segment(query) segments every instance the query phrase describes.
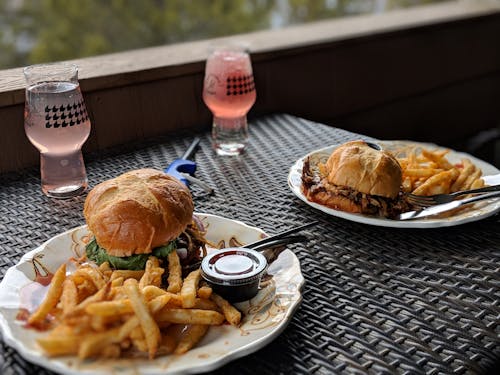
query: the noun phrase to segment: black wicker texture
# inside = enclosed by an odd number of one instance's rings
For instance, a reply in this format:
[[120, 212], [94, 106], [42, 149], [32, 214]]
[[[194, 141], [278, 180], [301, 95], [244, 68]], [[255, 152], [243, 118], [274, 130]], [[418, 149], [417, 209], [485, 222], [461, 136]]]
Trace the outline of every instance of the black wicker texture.
[[[271, 343], [255, 353], [233, 361], [215, 372], [223, 374], [293, 374], [298, 373], [322, 375], [336, 373], [451, 374], [481, 374], [492, 370], [500, 355], [500, 215], [456, 227], [432, 229], [399, 229], [368, 226], [329, 216], [308, 206], [293, 195], [286, 185], [289, 168], [297, 159], [315, 149], [364, 137], [287, 115], [275, 115], [252, 121], [250, 125], [251, 142], [245, 155], [234, 158], [217, 158], [210, 147], [209, 134], [195, 134], [203, 138], [195, 159], [198, 165], [196, 176], [216, 189], [215, 195], [206, 197], [200, 189], [194, 188], [196, 210], [236, 219], [261, 228], [271, 234], [313, 220], [319, 220], [320, 225], [308, 231], [312, 238], [308, 244], [290, 246], [298, 255], [306, 282], [303, 291], [303, 301], [286, 330]], [[57, 234], [84, 223], [81, 211], [85, 196], [66, 201], [51, 200], [40, 193], [38, 170], [33, 169], [0, 177], [0, 268], [2, 276], [25, 253]], [[87, 156], [87, 169], [91, 186], [131, 169], [150, 167], [162, 169], [184, 152], [193, 136], [159, 139], [148, 143]], [[16, 351], [2, 343], [0, 347], [0, 374], [51, 374], [51, 372], [25, 361]]]

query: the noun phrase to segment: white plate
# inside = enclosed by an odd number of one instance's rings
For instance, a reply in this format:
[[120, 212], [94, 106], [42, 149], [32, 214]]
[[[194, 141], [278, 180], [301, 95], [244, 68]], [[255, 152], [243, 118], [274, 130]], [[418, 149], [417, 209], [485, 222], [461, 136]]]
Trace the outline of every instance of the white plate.
[[[301, 185], [302, 185], [301, 179], [303, 162], [307, 156], [311, 156], [326, 161], [333, 150], [340, 146], [337, 144], [314, 151], [295, 162], [290, 169], [288, 177], [288, 183], [290, 188], [295, 195], [310, 206], [331, 215], [356, 222], [378, 226], [404, 228], [429, 228], [453, 226], [486, 218], [500, 211], [500, 199], [479, 202], [468, 209], [465, 209], [455, 215], [444, 218], [430, 217], [417, 220], [400, 221], [367, 215], [350, 213], [330, 208], [307, 200], [302, 191]], [[492, 175], [500, 173], [500, 170], [489, 164], [468, 154], [451, 150], [447, 155], [447, 159], [452, 163], [458, 163], [463, 158], [469, 158], [475, 165], [481, 169], [484, 175]], [[410, 144], [419, 147], [423, 147], [433, 149], [442, 149], [444, 148], [433, 144], [408, 141], [380, 141], [376, 143], [387, 149], [397, 149]]]
[[[84, 244], [81, 239], [89, 234], [85, 225], [71, 230], [54, 237], [36, 249], [24, 255], [18, 264], [8, 270], [0, 285], [0, 326], [6, 343], [18, 350], [23, 357], [32, 362], [54, 371], [65, 374], [112, 374], [116, 375], [135, 374], [182, 374], [207, 372], [219, 367], [235, 359], [249, 354], [266, 345], [283, 331], [302, 299], [300, 291], [305, 279], [301, 273], [299, 261], [293, 252], [285, 249], [270, 266], [267, 272], [273, 277], [254, 299], [236, 305], [245, 314], [241, 326], [237, 328], [229, 325], [211, 327], [208, 333], [196, 347], [185, 354], [160, 357], [150, 361], [146, 359], [92, 360], [80, 361], [74, 357], [49, 358], [43, 355], [35, 342], [36, 338], [45, 333], [23, 328], [23, 323], [15, 318], [21, 308], [34, 308], [43, 297], [43, 293], [26, 293], [30, 289], [41, 285], [33, 281], [37, 274], [44, 274], [45, 270], [53, 272], [71, 257], [84, 253]], [[265, 234], [259, 229], [246, 225], [241, 222], [207, 214], [196, 214], [207, 227], [207, 240], [220, 245], [234, 245], [234, 241], [244, 244], [261, 239]], [[24, 296], [39, 294], [37, 300], [33, 297], [25, 298]]]

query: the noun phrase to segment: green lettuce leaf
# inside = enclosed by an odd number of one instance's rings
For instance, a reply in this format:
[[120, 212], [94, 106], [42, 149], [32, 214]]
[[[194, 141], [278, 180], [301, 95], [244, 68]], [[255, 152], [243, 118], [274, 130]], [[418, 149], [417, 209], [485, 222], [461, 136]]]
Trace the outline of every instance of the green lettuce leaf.
[[[94, 238], [86, 247], [87, 258], [93, 261], [100, 266], [103, 262], [108, 262], [111, 268], [125, 270], [144, 270], [149, 254], [139, 254], [126, 257], [118, 257], [109, 255], [105, 249], [99, 246]], [[155, 248], [152, 253], [158, 258], [166, 258], [170, 252], [176, 249], [176, 241], [172, 241], [163, 246]]]
[[152, 252], [155, 257], [160, 258], [167, 258], [168, 256], [172, 251], [176, 249], [177, 245], [175, 240], [166, 244], [166, 245], [155, 248]]
[[149, 254], [139, 254], [126, 257], [119, 257], [113, 256], [108, 254], [105, 249], [101, 248], [94, 239], [87, 245], [86, 250], [87, 258], [93, 261], [99, 265], [107, 261], [113, 269], [144, 270]]

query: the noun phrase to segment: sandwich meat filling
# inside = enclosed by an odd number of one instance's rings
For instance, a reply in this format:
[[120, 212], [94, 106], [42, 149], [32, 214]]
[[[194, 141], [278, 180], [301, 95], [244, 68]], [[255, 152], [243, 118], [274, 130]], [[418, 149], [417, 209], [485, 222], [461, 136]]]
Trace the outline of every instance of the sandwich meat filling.
[[363, 193], [346, 186], [335, 185], [328, 182], [327, 179], [322, 177], [311, 170], [309, 157], [304, 162], [302, 177], [302, 187], [307, 198], [312, 201], [335, 209], [339, 209], [339, 198], [344, 198], [352, 202], [355, 207], [351, 212], [357, 212], [365, 214], [390, 218], [395, 217], [401, 213], [410, 210], [409, 206], [401, 193], [394, 199]]

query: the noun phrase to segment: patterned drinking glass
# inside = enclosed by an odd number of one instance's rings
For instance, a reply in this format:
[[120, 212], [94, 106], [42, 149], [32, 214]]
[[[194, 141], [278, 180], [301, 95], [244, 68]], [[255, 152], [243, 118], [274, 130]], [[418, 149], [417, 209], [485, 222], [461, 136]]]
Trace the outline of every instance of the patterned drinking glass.
[[24, 125], [26, 134], [29, 140], [40, 151], [41, 190], [49, 197], [66, 199], [81, 194], [87, 188], [87, 177], [81, 149], [89, 135], [91, 126], [78, 81], [78, 69], [76, 65], [64, 63], [55, 63], [29, 66], [24, 69], [24, 74], [27, 82], [24, 117]]
[[247, 113], [256, 101], [256, 93], [252, 67], [249, 54], [241, 47], [236, 46], [214, 48], [207, 60], [206, 64], [203, 95], [204, 101], [213, 114], [212, 141], [215, 151], [220, 155], [238, 155], [243, 152], [248, 141], [248, 134]]

